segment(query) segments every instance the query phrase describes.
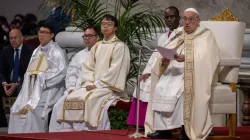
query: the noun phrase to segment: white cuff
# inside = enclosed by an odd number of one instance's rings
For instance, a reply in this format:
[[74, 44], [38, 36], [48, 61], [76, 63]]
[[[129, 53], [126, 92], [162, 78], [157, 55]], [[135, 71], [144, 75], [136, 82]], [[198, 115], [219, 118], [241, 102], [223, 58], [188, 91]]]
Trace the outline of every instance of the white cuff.
[[94, 84], [97, 88], [104, 88], [109, 87], [107, 85], [100, 81], [95, 81]]
[[85, 82], [82, 86], [82, 87], [86, 87], [90, 85], [94, 85], [94, 83], [89, 82]]
[[7, 84], [7, 82], [2, 82], [2, 85]]

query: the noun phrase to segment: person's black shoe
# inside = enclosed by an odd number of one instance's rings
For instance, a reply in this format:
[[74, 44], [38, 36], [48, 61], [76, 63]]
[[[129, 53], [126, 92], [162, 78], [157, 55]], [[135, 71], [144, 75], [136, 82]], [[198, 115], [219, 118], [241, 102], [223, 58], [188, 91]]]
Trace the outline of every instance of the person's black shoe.
[[215, 136], [215, 135], [212, 131], [211, 133], [210, 131], [209, 136]]
[[8, 127], [7, 121], [6, 123], [2, 123], [1, 122], [0, 127]]
[[182, 124], [181, 130], [181, 134], [179, 135], [178, 140], [189, 140], [188, 136], [186, 134], [184, 126]]
[[160, 130], [162, 131], [157, 131], [153, 133], [147, 134], [147, 137], [151, 139], [172, 139], [172, 132], [169, 130]]

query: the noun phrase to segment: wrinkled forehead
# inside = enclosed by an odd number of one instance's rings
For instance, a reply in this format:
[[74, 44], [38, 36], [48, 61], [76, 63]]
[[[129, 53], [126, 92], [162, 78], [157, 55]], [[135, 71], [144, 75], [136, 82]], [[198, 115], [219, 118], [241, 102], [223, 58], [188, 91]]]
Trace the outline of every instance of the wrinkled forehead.
[[190, 11], [186, 11], [185, 13], [184, 11], [184, 17], [189, 18], [193, 18], [198, 17], [198, 14], [194, 12]]

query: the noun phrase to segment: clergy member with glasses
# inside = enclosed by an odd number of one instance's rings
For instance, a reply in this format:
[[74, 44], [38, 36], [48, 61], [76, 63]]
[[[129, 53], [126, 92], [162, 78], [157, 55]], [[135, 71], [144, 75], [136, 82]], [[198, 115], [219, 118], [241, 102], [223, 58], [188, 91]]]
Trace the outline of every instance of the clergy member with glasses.
[[62, 110], [62, 104], [63, 104], [65, 99], [68, 95], [69, 94], [76, 90], [80, 88], [80, 83], [81, 79], [80, 79], [82, 63], [83, 63], [91, 49], [95, 44], [98, 44], [99, 37], [97, 33], [97, 29], [91, 26], [88, 27], [84, 29], [84, 34], [82, 37], [86, 48], [79, 52], [73, 57], [71, 62], [70, 63], [67, 71], [65, 83], [66, 85], [66, 90], [64, 94], [65, 95], [61, 97], [55, 105], [53, 109], [53, 110], [49, 127], [49, 131], [52, 132], [58, 132], [62, 129], [60, 124], [56, 122], [56, 121]]
[[126, 83], [126, 78], [129, 72], [130, 68], [130, 57], [129, 48], [123, 42], [118, 39], [115, 33], [118, 28], [118, 21], [114, 16], [110, 15], [104, 15], [101, 21], [101, 30], [105, 38], [97, 44], [91, 49], [89, 54], [85, 61], [82, 64], [81, 84], [81, 88], [78, 89], [69, 94], [61, 106], [63, 108], [57, 121], [64, 127], [61, 131], [70, 131], [93, 130], [107, 130], [111, 129], [107, 111], [109, 107], [114, 101], [120, 100], [128, 95], [124, 92]]
[[31, 57], [27, 70], [25, 74], [23, 83], [22, 88], [14, 104], [11, 108], [10, 113], [10, 117], [9, 128], [8, 133], [30, 133], [47, 132], [48, 130], [49, 113], [50, 113], [54, 105], [63, 94], [65, 90], [65, 79], [68, 62], [67, 57], [65, 53], [57, 43], [53, 42], [52, 38], [54, 37], [54, 29], [53, 24], [45, 23], [40, 28], [38, 36], [41, 44], [34, 51]]

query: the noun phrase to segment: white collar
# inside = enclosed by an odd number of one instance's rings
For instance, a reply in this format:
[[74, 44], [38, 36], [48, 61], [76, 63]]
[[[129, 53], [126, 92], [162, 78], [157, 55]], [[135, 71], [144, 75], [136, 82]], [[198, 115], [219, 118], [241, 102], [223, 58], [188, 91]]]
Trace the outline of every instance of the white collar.
[[18, 48], [14, 48], [14, 50], [15, 52], [15, 49], [18, 49], [20, 53], [21, 51], [23, 46], [23, 42]]
[[51, 40], [47, 45], [43, 46], [41, 44], [41, 51], [46, 51], [50, 48], [49, 47], [53, 42], [53, 40]]
[[115, 42], [119, 41], [119, 40], [116, 36], [115, 34], [112, 38], [106, 41], [103, 39], [102, 43], [105, 44], [111, 44]]

